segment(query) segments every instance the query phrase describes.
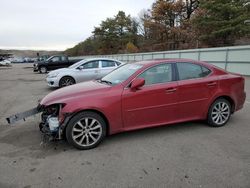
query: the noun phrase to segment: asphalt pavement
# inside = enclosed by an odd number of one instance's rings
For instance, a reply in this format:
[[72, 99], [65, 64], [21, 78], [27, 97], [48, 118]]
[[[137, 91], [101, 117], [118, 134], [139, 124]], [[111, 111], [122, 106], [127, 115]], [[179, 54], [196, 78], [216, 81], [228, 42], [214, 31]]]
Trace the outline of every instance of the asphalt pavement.
[[7, 125], [5, 118], [10, 115], [30, 109], [37, 105], [37, 101], [53, 90], [46, 85], [44, 74], [33, 73], [31, 64], [14, 64], [13, 67], [0, 67], [0, 188], [15, 187], [26, 188], [41, 187], [45, 188], [52, 187], [148, 187], [200, 187], [234, 187], [250, 187], [250, 77], [246, 78], [246, 86], [247, 98], [244, 108], [233, 115], [230, 121], [226, 126], [219, 128], [211, 128], [203, 122], [191, 122], [118, 134], [107, 137], [103, 143], [95, 149], [84, 151], [77, 150], [64, 141], [44, 143], [38, 128], [39, 116], [31, 117], [12, 126]]

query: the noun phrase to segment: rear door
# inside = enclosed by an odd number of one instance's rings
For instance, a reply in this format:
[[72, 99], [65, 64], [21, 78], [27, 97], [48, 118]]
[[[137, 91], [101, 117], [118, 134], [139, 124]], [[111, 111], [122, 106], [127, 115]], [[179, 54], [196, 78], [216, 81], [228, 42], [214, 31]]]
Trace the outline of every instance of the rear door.
[[99, 66], [100, 66], [99, 60], [92, 60], [94, 61], [89, 61], [84, 63], [77, 68], [75, 69], [75, 73], [74, 75], [76, 76], [74, 76], [77, 82], [87, 81], [89, 80], [93, 80], [98, 78], [99, 68], [100, 70]]
[[211, 70], [205, 67], [195, 63], [189, 62], [183, 62], [185, 63], [178, 62], [176, 63], [179, 77], [178, 85], [179, 111], [179, 119], [184, 120], [201, 119], [207, 109], [207, 105], [210, 98], [217, 89], [218, 87], [218, 83], [217, 76], [210, 76]]
[[101, 61], [101, 66], [98, 76], [98, 78], [101, 78], [108, 74], [110, 72], [117, 67], [116, 62], [109, 60], [101, 60], [100, 63]]
[[156, 125], [168, 123], [176, 120], [178, 112], [178, 108], [177, 81], [174, 81], [174, 77], [173, 64], [169, 63], [165, 63], [163, 64], [157, 65], [146, 70], [141, 74], [137, 77], [145, 79], [145, 85], [137, 91], [133, 91], [129, 88], [125, 88], [122, 97], [122, 106], [124, 125], [126, 130], [148, 127]]
[[60, 68], [64, 68], [70, 66], [70, 64], [68, 64], [68, 58], [65, 56], [61, 56], [60, 63], [59, 61], [59, 66]]

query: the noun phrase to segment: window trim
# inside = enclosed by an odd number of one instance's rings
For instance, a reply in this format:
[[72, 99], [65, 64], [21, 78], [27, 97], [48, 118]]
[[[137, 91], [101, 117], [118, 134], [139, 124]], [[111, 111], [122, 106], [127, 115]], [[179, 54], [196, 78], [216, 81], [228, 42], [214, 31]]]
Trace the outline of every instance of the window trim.
[[[193, 80], [201, 79], [205, 78], [209, 76], [213, 73], [213, 70], [212, 70], [206, 66], [196, 63], [192, 62], [176, 62], [175, 65], [176, 77], [177, 81]], [[194, 78], [186, 79], [181, 80], [179, 74], [178, 66], [176, 65], [179, 63], [187, 63], [197, 65], [201, 67], [201, 68], [203, 67], [209, 70], [210, 72], [209, 74], [203, 77]]]

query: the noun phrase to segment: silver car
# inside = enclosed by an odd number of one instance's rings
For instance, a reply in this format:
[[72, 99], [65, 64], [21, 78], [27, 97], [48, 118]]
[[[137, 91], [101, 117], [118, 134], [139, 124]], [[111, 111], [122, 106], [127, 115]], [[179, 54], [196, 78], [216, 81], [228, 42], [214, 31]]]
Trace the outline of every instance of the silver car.
[[124, 64], [124, 63], [117, 60], [104, 58], [94, 58], [90, 59], [85, 59], [74, 64], [67, 68], [58, 69], [50, 72], [47, 75], [46, 79], [49, 87], [62, 87], [89, 80], [99, 79], [106, 75], [114, 69]]

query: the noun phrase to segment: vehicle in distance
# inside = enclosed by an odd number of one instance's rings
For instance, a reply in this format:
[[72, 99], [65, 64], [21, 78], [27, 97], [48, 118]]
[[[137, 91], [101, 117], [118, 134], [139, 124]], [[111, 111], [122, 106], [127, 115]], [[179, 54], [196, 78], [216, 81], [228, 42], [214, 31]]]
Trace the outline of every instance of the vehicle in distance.
[[33, 64], [33, 70], [34, 72], [47, 73], [47, 71], [54, 70], [56, 69], [68, 67], [73, 64], [80, 60], [69, 60], [67, 56], [63, 55], [55, 55], [57, 56], [52, 56], [47, 59], [44, 61], [39, 61]]
[[81, 82], [91, 80], [99, 79], [106, 75], [113, 70], [119, 66], [125, 64], [117, 60], [104, 58], [94, 58], [90, 59], [85, 59], [74, 64], [67, 68], [64, 68], [52, 71], [47, 75], [46, 79], [49, 87], [63, 87], [75, 84]]
[[11, 61], [7, 59], [3, 59], [5, 60], [0, 60], [0, 66], [11, 66]]
[[126, 64], [111, 72], [100, 80], [84, 82], [57, 90], [49, 94], [41, 100], [38, 108], [42, 113], [42, 121], [40, 125], [41, 130], [57, 138], [62, 138], [64, 133], [69, 143], [79, 149], [88, 149], [96, 147], [104, 138], [105, 136], [120, 132], [164, 125], [195, 120], [207, 120], [208, 124], [214, 127], [219, 127], [224, 125], [229, 121], [231, 114], [243, 108], [246, 96], [244, 89], [245, 80], [242, 76], [230, 73], [214, 66], [203, 62], [185, 59], [167, 59], [165, 60], [155, 60], [130, 64]]

